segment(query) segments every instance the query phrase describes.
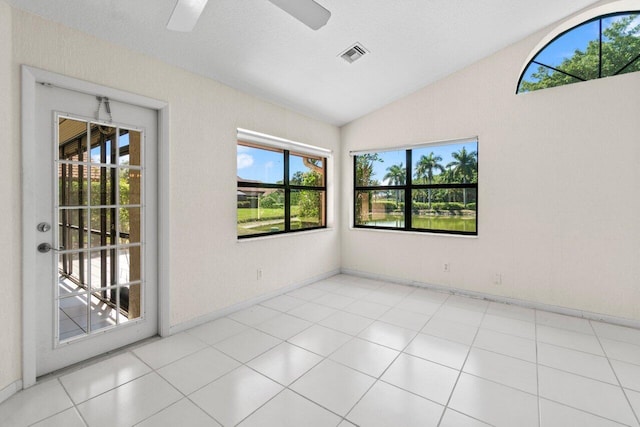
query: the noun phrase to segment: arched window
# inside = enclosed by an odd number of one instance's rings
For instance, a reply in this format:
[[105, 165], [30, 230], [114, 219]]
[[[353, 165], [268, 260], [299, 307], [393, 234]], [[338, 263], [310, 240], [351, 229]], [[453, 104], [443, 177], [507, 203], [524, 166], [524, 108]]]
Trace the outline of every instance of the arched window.
[[535, 55], [521, 75], [518, 84], [517, 93], [521, 93], [595, 79], [633, 72], [640, 71], [640, 11], [632, 11], [599, 16], [576, 26], [558, 35]]

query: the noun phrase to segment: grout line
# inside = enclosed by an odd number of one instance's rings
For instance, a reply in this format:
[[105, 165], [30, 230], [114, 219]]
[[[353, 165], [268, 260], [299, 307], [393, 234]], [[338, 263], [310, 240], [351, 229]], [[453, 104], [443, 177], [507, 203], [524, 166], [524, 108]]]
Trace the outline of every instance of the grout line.
[[534, 309], [534, 335], [535, 339], [534, 343], [535, 347], [536, 374], [536, 389], [537, 399], [538, 412], [537, 410], [538, 418], [538, 426], [541, 427], [542, 414], [541, 413], [540, 390], [540, 380], [539, 369], [540, 363], [538, 355], [538, 323], [537, 321], [538, 311]]

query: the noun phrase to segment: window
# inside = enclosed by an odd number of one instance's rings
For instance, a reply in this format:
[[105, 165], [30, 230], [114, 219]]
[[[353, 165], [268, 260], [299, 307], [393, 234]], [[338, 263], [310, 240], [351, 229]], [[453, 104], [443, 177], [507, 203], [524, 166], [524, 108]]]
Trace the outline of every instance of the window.
[[589, 80], [640, 71], [640, 11], [619, 13], [600, 16], [574, 27], [555, 38], [534, 56], [519, 79], [517, 93], [527, 92]]
[[478, 176], [477, 149], [478, 143], [476, 138], [443, 143], [426, 144], [405, 149], [371, 152], [354, 152], [354, 227], [471, 235], [477, 235], [477, 183]]
[[328, 150], [310, 146], [244, 130], [239, 130], [237, 148], [237, 238], [244, 238], [322, 228], [326, 228], [326, 174]]

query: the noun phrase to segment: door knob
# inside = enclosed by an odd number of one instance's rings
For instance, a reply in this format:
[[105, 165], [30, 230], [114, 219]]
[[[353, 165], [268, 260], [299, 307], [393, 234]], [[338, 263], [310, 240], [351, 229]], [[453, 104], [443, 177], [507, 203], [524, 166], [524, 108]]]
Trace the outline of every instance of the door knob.
[[45, 222], [44, 222], [37, 224], [37, 230], [41, 232], [46, 232], [50, 230], [51, 229], [51, 225]]
[[47, 253], [50, 251], [59, 251], [59, 249], [54, 249], [49, 243], [45, 242], [46, 243], [42, 243], [37, 246], [37, 250], [41, 253]]

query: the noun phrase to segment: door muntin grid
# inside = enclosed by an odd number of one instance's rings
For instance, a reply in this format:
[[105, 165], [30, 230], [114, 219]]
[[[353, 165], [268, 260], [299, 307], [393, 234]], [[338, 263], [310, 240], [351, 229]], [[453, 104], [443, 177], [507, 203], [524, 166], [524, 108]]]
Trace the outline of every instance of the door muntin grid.
[[54, 260], [55, 275], [54, 308], [55, 318], [54, 345], [63, 344], [122, 326], [135, 323], [144, 319], [144, 248], [145, 244], [144, 203], [145, 174], [144, 167], [144, 129], [105, 122], [81, 117], [55, 113], [55, 133], [54, 222], [57, 226], [54, 233], [54, 247], [59, 248]]

